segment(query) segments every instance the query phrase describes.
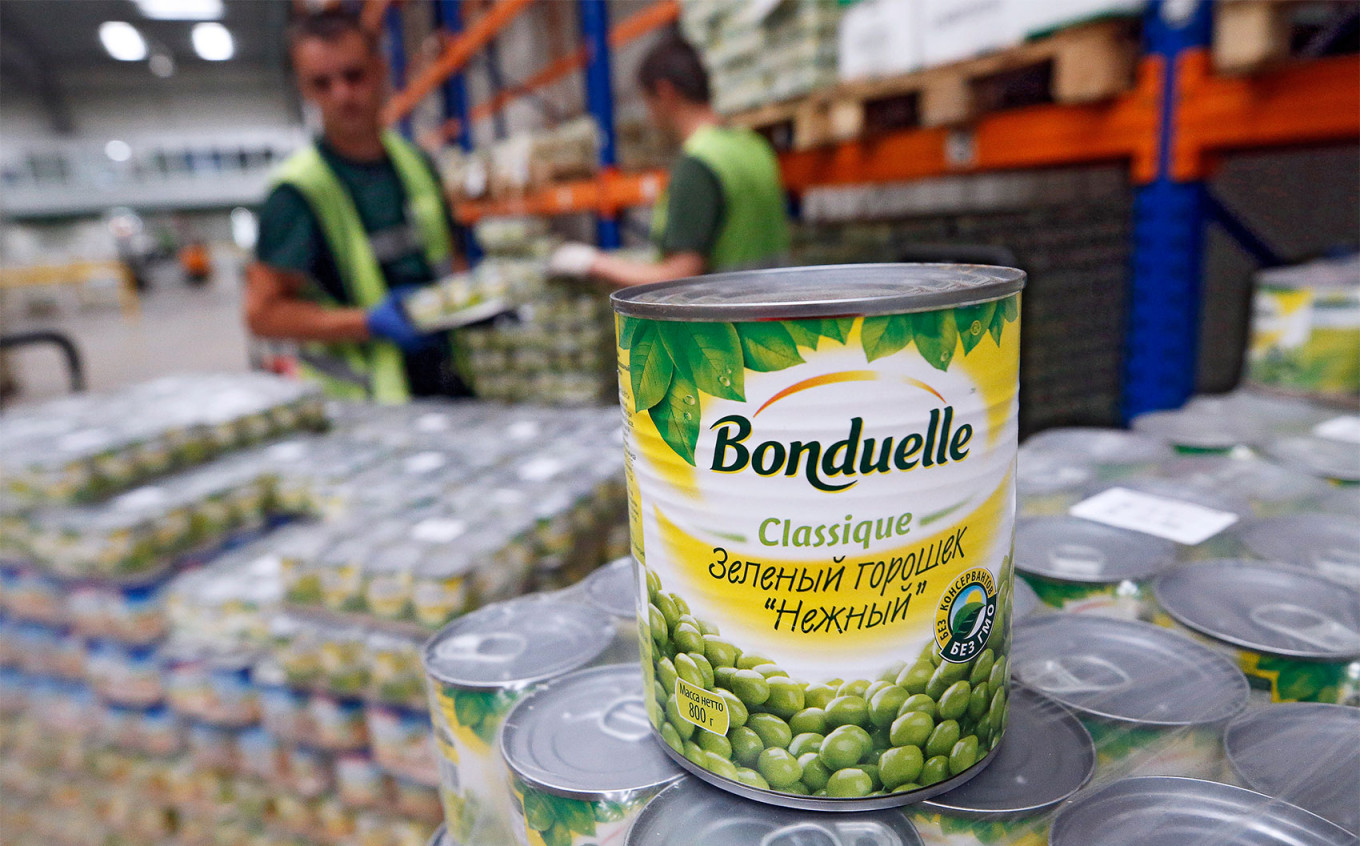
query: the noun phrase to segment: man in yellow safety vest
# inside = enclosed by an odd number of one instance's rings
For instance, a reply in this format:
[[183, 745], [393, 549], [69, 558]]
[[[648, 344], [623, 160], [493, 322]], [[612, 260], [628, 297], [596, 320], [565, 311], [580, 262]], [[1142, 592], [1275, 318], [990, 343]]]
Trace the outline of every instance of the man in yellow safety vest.
[[354, 17], [337, 11], [298, 18], [289, 31], [289, 52], [302, 96], [318, 110], [323, 128], [320, 138], [281, 163], [260, 214], [256, 260], [248, 267], [245, 309], [248, 326], [256, 336], [299, 341], [299, 367], [341, 397], [399, 403], [415, 396], [467, 394], [453, 367], [452, 338], [444, 334], [425, 334], [412, 325], [401, 304], [406, 295], [449, 272], [453, 253], [451, 217], [437, 174], [425, 155], [395, 133], [384, 129], [381, 117], [386, 69], [375, 38]]
[[709, 77], [696, 50], [676, 36], [656, 44], [639, 65], [638, 80], [650, 117], [661, 130], [680, 143], [682, 154], [671, 167], [668, 188], [653, 208], [652, 239], [663, 257], [656, 263], [641, 263], [606, 254], [586, 244], [566, 243], [550, 256], [550, 268], [559, 275], [588, 276], [621, 286], [658, 282], [710, 272], [773, 266], [786, 261], [790, 245], [790, 232], [777, 158], [768, 142], [752, 130], [725, 125], [710, 104]]

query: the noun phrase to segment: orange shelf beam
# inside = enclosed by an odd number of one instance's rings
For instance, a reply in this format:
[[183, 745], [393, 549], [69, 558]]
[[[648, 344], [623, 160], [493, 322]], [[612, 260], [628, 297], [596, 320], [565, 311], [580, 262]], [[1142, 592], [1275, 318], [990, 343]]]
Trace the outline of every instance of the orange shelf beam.
[[438, 59], [426, 68], [387, 104], [384, 116], [388, 123], [394, 123], [407, 116], [424, 97], [464, 66], [477, 51], [481, 49], [535, 0], [497, 0], [493, 6], [469, 25], [467, 29], [445, 48]]
[[[583, 47], [552, 62], [519, 85], [501, 92], [489, 100], [480, 103], [471, 110], [470, 116], [474, 121], [487, 118], [522, 96], [556, 82], [585, 66], [587, 59], [587, 50]], [[650, 6], [622, 21], [611, 29], [608, 38], [610, 46], [615, 48], [628, 43], [655, 29], [668, 25], [679, 18], [679, 0], [660, 0]]]
[[928, 128], [904, 130], [822, 148], [784, 153], [781, 160], [786, 187], [796, 191], [820, 185], [840, 185], [905, 181], [953, 173], [1052, 166], [1074, 163], [1133, 159], [1136, 172], [1151, 172], [1156, 150], [1156, 112], [1159, 66], [1156, 59], [1147, 59], [1140, 68], [1137, 85], [1129, 93], [1108, 102], [1085, 105], [1046, 105], [1001, 112], [982, 118], [966, 129]]
[[614, 213], [621, 209], [655, 202], [667, 183], [667, 175], [664, 170], [632, 174], [607, 171], [598, 178], [560, 183], [521, 196], [455, 203], [454, 211], [459, 223], [470, 224], [486, 216], [546, 216], [586, 212]]
[[1178, 122], [1172, 154], [1172, 175], [1179, 179], [1200, 179], [1208, 172], [1217, 153], [1298, 144], [1360, 141], [1360, 56], [1350, 55], [1301, 62], [1264, 74], [1240, 77], [1213, 76], [1209, 51], [1197, 51], [1184, 57], [1179, 68], [1180, 90]]

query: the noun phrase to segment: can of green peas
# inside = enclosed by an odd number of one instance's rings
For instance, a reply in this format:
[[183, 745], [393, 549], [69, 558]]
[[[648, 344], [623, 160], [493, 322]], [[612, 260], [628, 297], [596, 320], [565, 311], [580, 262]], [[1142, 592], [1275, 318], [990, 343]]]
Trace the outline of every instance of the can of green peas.
[[[698, 777], [750, 799], [811, 810], [868, 810], [918, 801], [971, 779], [993, 755], [1005, 728], [1014, 513], [1020, 270], [991, 267], [940, 265], [865, 265], [732, 273], [637, 288], [615, 294], [633, 554], [639, 563], [639, 626], [650, 721], [668, 754]], [[908, 718], [928, 702], [937, 715], [928, 727]]]
[[514, 840], [524, 846], [594, 846], [620, 843], [642, 807], [665, 786], [683, 775], [651, 739], [640, 670], [636, 664], [615, 664], [575, 672], [544, 684], [514, 707], [505, 719], [500, 741], [501, 753], [511, 775], [508, 784]]
[[1226, 653], [1245, 672], [1258, 698], [1275, 702], [1304, 701], [1360, 706], [1360, 592], [1337, 583], [1316, 572], [1295, 568], [1278, 562], [1222, 559], [1206, 561], [1159, 577], [1154, 586], [1154, 596], [1169, 620], [1203, 642]]
[[511, 819], [504, 788], [506, 776], [498, 745], [499, 730], [509, 710], [538, 684], [600, 661], [616, 634], [606, 614], [583, 603], [533, 597], [487, 607], [453, 621], [425, 645], [424, 660], [435, 739], [439, 753], [440, 791], [450, 835], [462, 842], [497, 842], [509, 836]]
[[1020, 684], [1012, 688], [1010, 730], [994, 762], [979, 776], [961, 787], [908, 809], [908, 814], [926, 846], [990, 846], [997, 843], [1012, 846], [1048, 846], [1049, 812], [1086, 785], [1096, 769], [1096, 752], [1091, 736], [1079, 720], [1063, 706]]
[[1027, 619], [1015, 627], [1013, 665], [1015, 680], [1065, 705], [1078, 716], [1095, 741], [1101, 778], [1129, 775], [1163, 775], [1201, 778], [1216, 777], [1223, 767], [1221, 735], [1224, 724], [1248, 705], [1249, 687], [1242, 673], [1227, 658], [1181, 635], [1154, 625], [1086, 615], [1058, 614]]

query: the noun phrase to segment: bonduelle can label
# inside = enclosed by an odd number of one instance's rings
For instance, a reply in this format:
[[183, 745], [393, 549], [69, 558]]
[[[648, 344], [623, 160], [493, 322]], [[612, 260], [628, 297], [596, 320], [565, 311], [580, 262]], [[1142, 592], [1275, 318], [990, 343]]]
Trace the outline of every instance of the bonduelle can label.
[[989, 759], [1005, 729], [1014, 511], [1020, 270], [942, 265], [876, 265], [724, 274], [615, 293], [633, 548], [640, 570], [639, 624], [650, 719], [659, 738], [681, 764], [717, 786], [757, 800], [801, 808], [871, 809], [917, 801], [966, 781]]

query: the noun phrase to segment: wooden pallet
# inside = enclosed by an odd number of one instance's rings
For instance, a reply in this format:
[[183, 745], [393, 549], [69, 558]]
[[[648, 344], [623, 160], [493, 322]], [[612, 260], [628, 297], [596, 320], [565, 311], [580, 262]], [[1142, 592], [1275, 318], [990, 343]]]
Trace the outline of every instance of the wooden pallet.
[[[1292, 57], [1295, 43], [1308, 41], [1312, 30], [1327, 29], [1329, 10], [1333, 21], [1354, 8], [1353, 0], [1221, 0], [1214, 8], [1213, 57], [1216, 72], [1228, 75], [1245, 75], [1268, 69], [1283, 63]], [[1305, 10], [1321, 14], [1308, 15], [1299, 13]], [[1304, 23], [1310, 16], [1315, 20], [1311, 23]]]
[[765, 133], [779, 149], [805, 149], [857, 138], [882, 130], [960, 125], [999, 108], [1043, 102], [1074, 103], [1094, 102], [1117, 95], [1133, 86], [1139, 47], [1136, 22], [1120, 18], [1079, 25], [991, 55], [893, 77], [843, 83], [798, 101], [768, 105], [733, 117], [733, 122]]

